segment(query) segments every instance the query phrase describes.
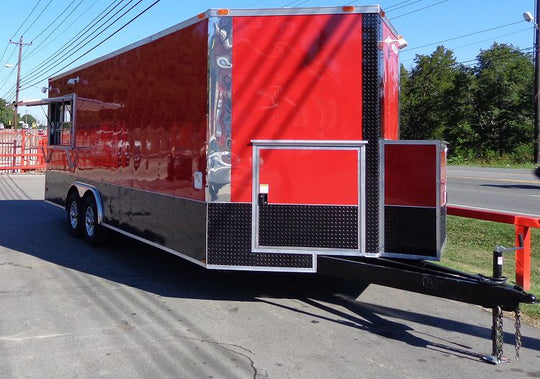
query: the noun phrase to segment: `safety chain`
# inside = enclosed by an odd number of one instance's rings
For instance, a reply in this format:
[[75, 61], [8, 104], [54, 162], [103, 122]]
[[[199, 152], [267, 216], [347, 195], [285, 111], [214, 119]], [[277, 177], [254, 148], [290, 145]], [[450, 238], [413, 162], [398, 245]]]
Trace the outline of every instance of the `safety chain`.
[[521, 336], [521, 312], [520, 308], [518, 303], [518, 305], [515, 310], [515, 353], [516, 359], [520, 359], [520, 350], [522, 345]]
[[498, 362], [502, 362], [503, 348], [503, 314], [502, 310], [500, 306], [497, 306], [497, 314], [495, 334], [496, 352], [496, 357]]

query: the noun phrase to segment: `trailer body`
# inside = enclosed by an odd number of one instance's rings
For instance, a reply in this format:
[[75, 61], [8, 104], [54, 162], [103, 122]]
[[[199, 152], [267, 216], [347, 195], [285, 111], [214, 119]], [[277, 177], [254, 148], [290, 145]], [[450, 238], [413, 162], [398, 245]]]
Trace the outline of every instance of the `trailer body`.
[[109, 228], [161, 248], [210, 269], [317, 272], [317, 255], [363, 257], [390, 257], [439, 260], [445, 238], [446, 190], [445, 167], [446, 146], [438, 141], [399, 141], [398, 113], [399, 97], [398, 35], [378, 6], [354, 7], [241, 10], [210, 10], [142, 41], [50, 79], [47, 103], [49, 108], [49, 145], [47, 153], [46, 200], [70, 210], [69, 199], [75, 199], [79, 212], [72, 220], [85, 223], [85, 198], [95, 199], [95, 226]]

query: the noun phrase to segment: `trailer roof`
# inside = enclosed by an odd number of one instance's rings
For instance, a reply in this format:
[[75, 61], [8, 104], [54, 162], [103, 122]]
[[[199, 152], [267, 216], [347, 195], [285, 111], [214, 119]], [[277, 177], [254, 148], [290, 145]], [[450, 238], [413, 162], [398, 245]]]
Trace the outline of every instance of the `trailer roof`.
[[359, 14], [372, 13], [379, 14], [386, 24], [392, 31], [395, 35], [399, 35], [386, 16], [380, 5], [366, 5], [364, 6], [317, 7], [281, 8], [236, 9], [216, 8], [211, 8], [197, 15], [155, 34], [117, 50], [76, 67], [58, 75], [52, 77], [48, 80], [55, 80], [92, 65], [110, 58], [148, 43], [185, 28], [204, 20], [213, 17], [258, 16], [302, 15], [342, 14], [352, 13]]

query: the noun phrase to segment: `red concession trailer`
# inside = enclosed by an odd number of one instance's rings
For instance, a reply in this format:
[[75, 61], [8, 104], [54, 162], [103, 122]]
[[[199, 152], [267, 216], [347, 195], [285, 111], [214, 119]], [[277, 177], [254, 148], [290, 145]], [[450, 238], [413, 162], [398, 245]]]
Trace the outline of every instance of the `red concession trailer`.
[[96, 243], [106, 227], [163, 249], [210, 269], [317, 272], [317, 256], [382, 257], [438, 260], [445, 240], [445, 146], [439, 141], [398, 141], [399, 50], [403, 41], [377, 5], [321, 8], [290, 8], [246, 10], [209, 10], [155, 35], [49, 80], [49, 98], [40, 101], [48, 104], [49, 134], [46, 180], [46, 200], [66, 208], [71, 232]]
[[71, 233], [95, 243], [103, 238], [105, 229], [117, 231], [179, 256], [208, 269], [303, 272], [315, 272], [354, 282], [374, 283], [493, 308], [493, 353], [487, 361], [498, 363], [502, 350], [502, 310], [515, 310], [519, 326], [519, 303], [535, 303], [536, 297], [500, 279], [501, 250], [494, 251], [494, 277], [467, 274], [425, 261], [439, 259], [446, 237], [446, 146], [438, 141], [400, 141], [398, 129], [399, 49], [404, 43], [378, 6], [348, 6], [327, 8], [294, 8], [238, 10], [210, 10], [146, 39], [49, 80], [49, 97], [32, 103], [48, 105], [48, 140], [45, 200], [65, 208]]

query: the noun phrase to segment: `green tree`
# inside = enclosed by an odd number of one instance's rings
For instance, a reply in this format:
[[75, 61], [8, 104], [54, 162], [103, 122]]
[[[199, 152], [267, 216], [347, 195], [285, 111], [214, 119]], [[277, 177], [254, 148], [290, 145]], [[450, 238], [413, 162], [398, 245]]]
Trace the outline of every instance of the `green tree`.
[[532, 152], [533, 128], [533, 106], [534, 67], [529, 56], [510, 45], [494, 43], [489, 49], [481, 51], [477, 58], [478, 62], [475, 69], [474, 104], [476, 123], [475, 128], [477, 134], [481, 137], [478, 141], [478, 154], [488, 158], [494, 154], [500, 156], [513, 153], [519, 150], [527, 151], [523, 146], [529, 146]]
[[28, 124], [29, 127], [32, 127], [35, 122], [36, 124], [36, 121], [35, 117], [29, 114], [25, 114], [20, 117], [20, 121], [22, 121]]
[[465, 80], [451, 50], [439, 45], [430, 56], [422, 55], [417, 55], [415, 59], [415, 65], [409, 73], [402, 69], [402, 95], [401, 136], [405, 139], [444, 139], [446, 130], [455, 120], [453, 112], [462, 100], [456, 91], [457, 80]]
[[4, 124], [7, 128], [7, 126], [12, 124], [13, 122], [13, 110], [10, 108], [6, 106], [6, 102], [5, 100], [0, 98], [0, 123]]
[[475, 150], [478, 142], [481, 137], [475, 130], [475, 118], [473, 92], [472, 88], [474, 84], [474, 71], [460, 64], [453, 79], [453, 85], [445, 94], [446, 98], [445, 102], [450, 106], [444, 111], [445, 119], [445, 128], [443, 132], [443, 139], [449, 143], [449, 151], [451, 157], [468, 158], [474, 158], [476, 154]]

